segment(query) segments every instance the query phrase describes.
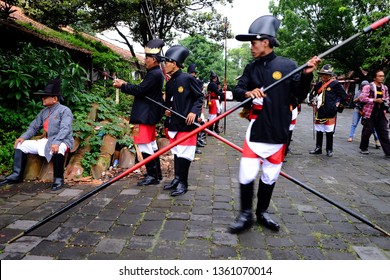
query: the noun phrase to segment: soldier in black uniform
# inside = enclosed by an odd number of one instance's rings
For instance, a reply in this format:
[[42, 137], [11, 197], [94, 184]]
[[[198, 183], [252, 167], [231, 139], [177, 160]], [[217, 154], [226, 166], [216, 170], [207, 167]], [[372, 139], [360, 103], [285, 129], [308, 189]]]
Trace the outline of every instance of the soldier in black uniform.
[[[183, 137], [196, 128], [194, 122], [200, 114], [203, 102], [203, 95], [199, 84], [196, 78], [187, 73], [182, 72], [183, 64], [189, 53], [188, 49], [182, 46], [178, 45], [170, 48], [164, 57], [166, 71], [171, 77], [166, 86], [166, 99], [167, 107], [169, 107], [174, 111], [186, 117], [185, 120], [167, 110], [166, 115], [170, 116], [170, 121], [168, 127], [168, 136], [172, 142]], [[174, 156], [174, 167], [175, 177], [170, 184], [164, 186], [164, 190], [173, 190], [170, 196], [178, 196], [187, 192], [188, 188], [188, 175], [191, 162], [194, 158], [195, 154], [197, 135], [193, 136], [171, 149]]]
[[[209, 110], [208, 121], [210, 121], [217, 117], [220, 113], [220, 103], [224, 98], [223, 92], [220, 88], [220, 82], [219, 78], [213, 70], [211, 70], [210, 73], [210, 81], [207, 87], [207, 99], [209, 100], [208, 104], [209, 106]], [[215, 132], [219, 134], [220, 133], [219, 126], [219, 120], [212, 125], [208, 128], [208, 129]]]
[[279, 224], [273, 220], [267, 212], [270, 202], [275, 183], [280, 173], [285, 154], [286, 145], [289, 133], [289, 127], [292, 117], [290, 106], [293, 96], [302, 102], [310, 88], [312, 77], [312, 72], [321, 59], [314, 57], [308, 62], [308, 68], [263, 93], [263, 89], [295, 70], [297, 66], [294, 62], [285, 58], [276, 56], [272, 48], [279, 46], [279, 42], [275, 38], [280, 22], [274, 16], [262, 16], [254, 21], [249, 28], [249, 34], [237, 35], [236, 39], [240, 41], [251, 41], [251, 52], [255, 60], [246, 66], [243, 75], [239, 78], [238, 83], [233, 93], [236, 100], [241, 101], [253, 97], [250, 115], [250, 124], [247, 130], [240, 165], [239, 175], [241, 210], [235, 222], [230, 225], [229, 233], [239, 233], [251, 227], [253, 223], [252, 208], [254, 189], [254, 181], [260, 169], [260, 158], [263, 158], [262, 171], [257, 196], [257, 205], [256, 214], [258, 223], [272, 230], [279, 231]]
[[[147, 70], [147, 74], [141, 83], [137, 85], [128, 83], [119, 79], [115, 79], [113, 83], [113, 87], [120, 88], [122, 92], [129, 94], [134, 95], [134, 101], [130, 118], [130, 123], [134, 124], [134, 143], [138, 145], [144, 159], [152, 155], [157, 150], [156, 137], [156, 124], [159, 123], [165, 111], [156, 104], [145, 98], [145, 96], [153, 99], [158, 102], [162, 103], [163, 99], [162, 90], [165, 78], [159, 64], [161, 50], [164, 45], [163, 41], [159, 39], [153, 39], [146, 44], [145, 51], [145, 63]], [[137, 185], [145, 185], [158, 184], [162, 178], [159, 156], [156, 159], [146, 164], [147, 175], [143, 180], [139, 181]]]
[[343, 106], [346, 100], [347, 94], [342, 86], [333, 76], [333, 67], [329, 64], [325, 64], [318, 73], [321, 80], [314, 87], [310, 96], [314, 98], [310, 99], [315, 111], [316, 148], [308, 153], [313, 154], [322, 154], [323, 133], [326, 133], [326, 152], [328, 157], [333, 157], [333, 138], [335, 130], [337, 113]]
[[[200, 154], [202, 153], [199, 147], [203, 147], [207, 144], [205, 140], [206, 133], [203, 131], [197, 134], [197, 142], [195, 154]], [[199, 85], [203, 93], [203, 86], [204, 88], [203, 82], [197, 76], [197, 72], [196, 65], [195, 63], [191, 63], [188, 67], [186, 72], [195, 77], [199, 84]], [[204, 118], [203, 120], [201, 116], [198, 116], [197, 122], [202, 125], [204, 124]]]

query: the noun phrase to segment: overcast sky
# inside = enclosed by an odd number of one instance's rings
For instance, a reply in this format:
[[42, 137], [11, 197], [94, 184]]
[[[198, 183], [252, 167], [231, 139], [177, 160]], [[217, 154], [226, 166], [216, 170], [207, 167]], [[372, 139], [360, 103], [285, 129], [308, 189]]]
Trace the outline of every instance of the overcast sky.
[[[254, 20], [261, 16], [270, 14], [268, 7], [270, 0], [233, 0], [233, 8], [231, 8], [231, 5], [221, 6], [218, 8], [218, 12], [226, 16], [231, 24], [231, 28], [234, 35], [241, 34], [247, 34], [249, 27]], [[228, 40], [228, 48], [236, 47], [243, 43], [233, 39]]]
[[[268, 11], [269, 0], [234, 0], [232, 8], [230, 4], [226, 6], [218, 6], [218, 12], [227, 17], [231, 24], [231, 28], [234, 35], [241, 34], [246, 34], [248, 30], [251, 23], [260, 16], [270, 14], [269, 9]], [[114, 41], [108, 40], [108, 38], [119, 38], [116, 31], [111, 32], [105, 32], [103, 36], [98, 35], [98, 37], [102, 38], [115, 44], [123, 48], [127, 48], [124, 44], [120, 44]], [[233, 48], [237, 47], [243, 43], [231, 38], [227, 43], [228, 48]], [[144, 47], [136, 43], [134, 46], [136, 52], [142, 52]]]

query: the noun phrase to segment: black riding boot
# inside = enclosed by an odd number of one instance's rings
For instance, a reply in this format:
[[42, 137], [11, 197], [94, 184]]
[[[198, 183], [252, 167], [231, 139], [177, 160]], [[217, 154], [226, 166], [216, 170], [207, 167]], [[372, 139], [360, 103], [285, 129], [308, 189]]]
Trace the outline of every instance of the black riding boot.
[[293, 131], [291, 130], [289, 130], [288, 139], [287, 138], [287, 143], [285, 151], [285, 157], [289, 151], [290, 153], [290, 145], [292, 138]]
[[328, 157], [332, 157], [333, 155], [333, 138], [334, 132], [327, 132], [326, 135], [326, 149], [327, 155]]
[[[137, 186], [143, 186], [147, 185], [158, 184], [159, 182], [157, 172], [156, 160], [153, 160], [145, 164], [147, 172], [147, 174], [145, 178], [137, 183]], [[143, 159], [145, 159], [150, 156], [150, 155], [146, 153], [142, 153]]]
[[[155, 160], [156, 165], [157, 179], [161, 181], [163, 179], [162, 172], [161, 168], [160, 157], [157, 157]], [[155, 152], [157, 152], [156, 150]]]
[[[215, 124], [213, 124], [209, 126], [208, 129], [208, 130], [213, 131], [214, 131], [214, 128]], [[209, 134], [208, 134], [206, 135], [211, 135]]]
[[316, 148], [308, 153], [312, 154], [322, 154], [322, 150], [323, 136], [323, 132], [317, 131], [316, 134]]
[[260, 178], [259, 185], [257, 196], [258, 200], [257, 203], [256, 214], [258, 223], [263, 225], [268, 228], [275, 231], [278, 231], [280, 227], [278, 223], [273, 220], [272, 219], [267, 211], [267, 210], [269, 206], [273, 191], [275, 184], [270, 185], [263, 183], [261, 179]]
[[166, 190], [170, 190], [176, 188], [179, 182], [179, 179], [180, 167], [178, 163], [177, 156], [178, 155], [174, 155], [174, 174], [175, 174], [174, 178], [171, 182], [170, 184], [164, 185], [163, 189]]
[[53, 164], [53, 177], [52, 191], [54, 191], [58, 190], [62, 188], [64, 184], [64, 155], [57, 153], [58, 154], [54, 154], [52, 158]]
[[218, 134], [220, 134], [219, 125], [220, 120], [219, 122], [219, 120], [215, 122], [214, 125], [214, 132]]
[[0, 186], [4, 186], [8, 184], [15, 184], [21, 182], [23, 179], [23, 175], [26, 163], [27, 156], [28, 155], [24, 153], [19, 149], [15, 149], [14, 152], [14, 156], [13, 173], [8, 176], [1, 183], [0, 181]]
[[184, 158], [178, 157], [177, 159], [178, 163], [177, 161], [178, 166], [180, 166], [178, 176], [179, 174], [179, 181], [177, 185], [175, 190], [171, 192], [171, 196], [178, 196], [186, 193], [188, 189], [188, 178], [189, 170], [191, 163], [191, 161]]
[[229, 232], [233, 234], [237, 234], [242, 232], [252, 227], [253, 223], [252, 205], [253, 205], [254, 182], [253, 181], [247, 184], [240, 184], [240, 197], [241, 209], [239, 214], [235, 221], [229, 227]]

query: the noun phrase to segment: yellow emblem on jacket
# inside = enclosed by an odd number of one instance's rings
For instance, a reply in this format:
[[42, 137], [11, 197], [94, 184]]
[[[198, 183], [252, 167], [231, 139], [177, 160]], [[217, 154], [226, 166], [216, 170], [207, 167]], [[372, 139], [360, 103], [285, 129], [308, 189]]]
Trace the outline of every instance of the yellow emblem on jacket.
[[274, 71], [272, 75], [273, 79], [278, 80], [282, 78], [282, 73], [278, 71]]
[[325, 90], [330, 91], [333, 89], [330, 87], [329, 87]]
[[179, 86], [178, 91], [180, 93], [182, 93], [184, 90], [183, 86]]

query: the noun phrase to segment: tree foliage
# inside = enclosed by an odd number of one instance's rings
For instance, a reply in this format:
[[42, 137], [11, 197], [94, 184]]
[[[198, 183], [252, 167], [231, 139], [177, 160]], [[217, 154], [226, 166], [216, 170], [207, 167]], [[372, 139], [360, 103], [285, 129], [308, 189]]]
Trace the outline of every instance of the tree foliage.
[[177, 0], [173, 1], [161, 0], [117, 0], [113, 1], [97, 0], [88, 0], [88, 6], [90, 9], [90, 19], [93, 23], [96, 30], [101, 31], [109, 29], [116, 29], [120, 26], [126, 26], [129, 30], [129, 35], [132, 40], [144, 45], [152, 38], [160, 38], [169, 43], [173, 41], [181, 33], [192, 35], [200, 34], [218, 41], [224, 38], [224, 20], [221, 15], [216, 12], [215, 5], [220, 4], [232, 3], [232, 0]]
[[82, 15], [78, 13], [85, 7], [86, 1], [84, 0], [23, 0], [19, 0], [19, 5], [24, 8], [25, 13], [29, 16], [42, 23], [54, 29], [57, 29], [62, 26], [66, 26], [74, 23], [80, 20], [81, 16]]
[[[390, 10], [390, 1], [364, 0], [336, 0], [332, 1], [326, 0], [280, 0], [277, 5], [273, 0], [270, 7], [272, 14], [283, 20], [277, 36], [282, 46], [276, 51], [281, 55], [294, 59], [300, 64], [304, 63], [315, 54], [320, 54], [361, 31], [367, 26], [389, 14]], [[390, 25], [379, 28], [371, 33], [361, 37], [327, 56], [326, 61], [334, 64], [339, 74], [352, 71], [362, 79], [366, 79], [365, 72], [380, 68], [389, 70], [390, 36]]]
[[[213, 70], [219, 77], [222, 83], [224, 82], [225, 74], [225, 70], [224, 47], [221, 45], [211, 41], [203, 36], [196, 35], [194, 36], [189, 36], [179, 41], [180, 44], [186, 47], [190, 50], [190, 56], [186, 59], [185, 64], [186, 67], [192, 63], [197, 65], [197, 75], [203, 82], [208, 82], [210, 78], [210, 71]], [[232, 90], [236, 84], [236, 78], [241, 75], [247, 63], [249, 63], [252, 59], [249, 49], [249, 43], [241, 44], [241, 47], [229, 50], [226, 61], [226, 77], [228, 89]]]

